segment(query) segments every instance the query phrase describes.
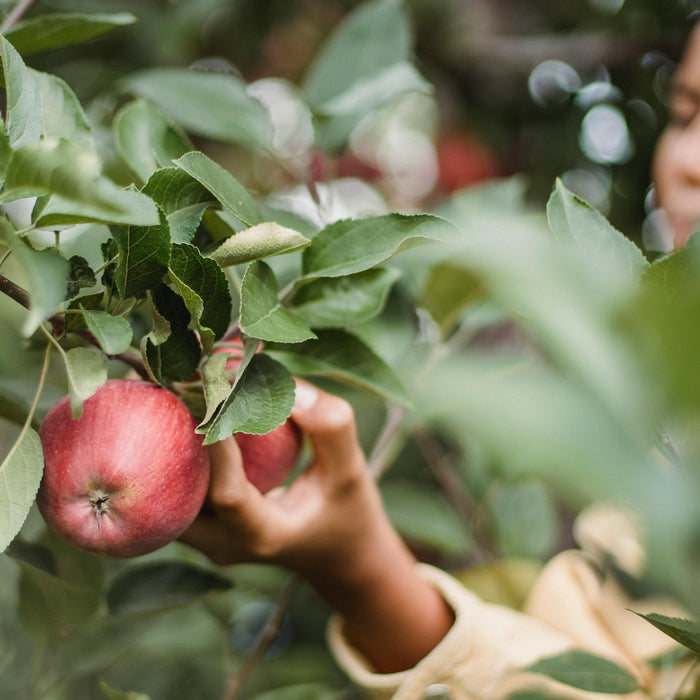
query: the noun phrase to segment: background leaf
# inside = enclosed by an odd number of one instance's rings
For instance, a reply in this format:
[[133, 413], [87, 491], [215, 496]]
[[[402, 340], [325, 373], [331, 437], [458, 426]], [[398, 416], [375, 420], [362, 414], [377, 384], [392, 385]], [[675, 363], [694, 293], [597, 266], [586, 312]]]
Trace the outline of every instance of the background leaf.
[[176, 68], [152, 68], [131, 73], [123, 82], [124, 88], [157, 104], [187, 131], [197, 135], [227, 142], [241, 144], [254, 148], [267, 149], [271, 147], [272, 129], [269, 114], [265, 108], [247, 92], [245, 83], [233, 75]]
[[158, 561], [132, 566], [121, 572], [112, 582], [107, 594], [107, 603], [112, 614], [141, 614], [185, 604], [214, 591], [228, 590], [233, 585], [230, 579], [212, 570], [179, 561]]
[[633, 692], [638, 688], [636, 681], [623, 669], [607, 659], [582, 651], [574, 650], [543, 659], [528, 667], [528, 671], [545, 675], [567, 685], [591, 692], [618, 694], [625, 694]]
[[5, 33], [5, 37], [14, 45], [18, 52], [25, 55], [82, 42], [103, 34], [113, 29], [129, 25], [136, 21], [136, 17], [128, 12], [110, 14], [102, 13], [89, 14], [71, 13], [50, 13], [27, 19], [16, 24]]
[[154, 171], [160, 168], [171, 167], [173, 160], [194, 149], [191, 142], [183, 130], [157, 107], [146, 100], [138, 99], [127, 103], [117, 113], [113, 121], [113, 130], [118, 149], [123, 159], [141, 182], [146, 182]]

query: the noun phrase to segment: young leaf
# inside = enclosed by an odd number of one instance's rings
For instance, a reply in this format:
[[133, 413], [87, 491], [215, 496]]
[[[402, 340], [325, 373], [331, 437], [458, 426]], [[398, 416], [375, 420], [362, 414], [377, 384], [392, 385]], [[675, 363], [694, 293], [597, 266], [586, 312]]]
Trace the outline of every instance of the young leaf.
[[287, 370], [280, 364], [264, 354], [254, 354], [245, 368], [242, 364], [237, 379], [229, 395], [214, 418], [206, 428], [198, 428], [202, 432], [206, 432], [205, 444], [211, 444], [238, 432], [258, 434], [265, 434], [280, 425], [289, 417], [294, 401], [295, 385], [294, 380]]
[[557, 238], [574, 241], [582, 250], [583, 255], [594, 256], [598, 260], [609, 261], [633, 283], [638, 280], [647, 263], [638, 247], [629, 239], [611, 225], [602, 214], [565, 188], [561, 180], [557, 180], [555, 188], [547, 204], [547, 215], [552, 231]]
[[73, 255], [69, 260], [70, 269], [66, 295], [66, 299], [71, 299], [79, 294], [81, 289], [93, 287], [97, 282], [96, 276], [86, 259], [78, 255]]
[[139, 192], [124, 190], [100, 174], [99, 163], [95, 155], [64, 139], [47, 139], [25, 145], [14, 151], [8, 166], [3, 197], [7, 199], [15, 193], [54, 194], [61, 198], [60, 203], [52, 207], [57, 215], [65, 212], [70, 216], [51, 218], [45, 209], [42, 213], [40, 221], [43, 226], [53, 223], [73, 223], [81, 221], [97, 221], [119, 223], [128, 222], [137, 225], [151, 226], [158, 223], [158, 211], [152, 200]]
[[120, 573], [113, 581], [107, 594], [107, 604], [112, 614], [143, 614], [185, 604], [200, 598], [210, 592], [230, 589], [233, 584], [231, 580], [211, 570], [183, 562], [175, 561], [158, 561], [129, 567]]
[[528, 671], [545, 675], [559, 682], [585, 691], [612, 694], [626, 694], [631, 693], [638, 689], [637, 682], [628, 672], [609, 660], [584, 651], [572, 650], [550, 657], [541, 659], [527, 668]]
[[4, 552], [21, 528], [34, 501], [41, 479], [44, 467], [43, 448], [37, 432], [29, 426], [13, 446], [0, 464], [0, 527], [0, 552]]
[[266, 263], [259, 261], [249, 265], [244, 276], [241, 287], [240, 314], [240, 325], [242, 330], [251, 337], [269, 341], [287, 343], [296, 343], [316, 337], [307, 324], [279, 304], [277, 293], [277, 285], [273, 271]]
[[42, 104], [40, 91], [32, 75], [13, 46], [4, 37], [0, 36], [0, 55], [2, 59], [6, 92], [6, 120], [7, 132], [10, 144], [14, 148], [19, 148], [25, 144], [34, 142], [40, 138], [42, 129]]
[[120, 316], [114, 316], [104, 311], [83, 309], [83, 314], [88, 328], [98, 341], [105, 354], [110, 355], [116, 355], [123, 352], [130, 346], [133, 336], [133, 331], [128, 321]]
[[292, 298], [289, 309], [312, 327], [322, 328], [356, 324], [370, 319], [379, 314], [384, 307], [389, 291], [401, 274], [399, 270], [392, 268], [376, 268], [340, 278], [323, 278], [314, 280], [298, 289]]
[[399, 404], [408, 405], [410, 400], [404, 385], [388, 365], [356, 336], [341, 330], [318, 330], [318, 338], [292, 346], [275, 345], [266, 347], [267, 353], [281, 362], [295, 375], [317, 376], [331, 379], [366, 390]]
[[188, 244], [172, 245], [172, 254], [170, 264], [170, 276], [177, 287], [197, 327], [204, 348], [209, 349], [214, 340], [222, 337], [230, 325], [232, 310], [232, 302], [226, 276], [216, 262], [203, 256], [196, 247]]
[[223, 206], [227, 210], [247, 225], [251, 226], [260, 223], [262, 219], [258, 205], [251, 196], [229, 172], [201, 152], [192, 151], [174, 161], [175, 165], [186, 172], [210, 191]]
[[157, 104], [188, 132], [216, 140], [244, 145], [253, 148], [267, 150], [271, 148], [273, 131], [269, 114], [262, 104], [250, 95], [244, 82], [230, 74], [206, 72], [177, 68], [152, 68], [130, 74], [122, 83], [125, 89]]
[[160, 225], [147, 227], [127, 226], [113, 228], [113, 236], [119, 250], [119, 255], [115, 272], [115, 283], [122, 298], [137, 297], [154, 287], [162, 281], [169, 267], [171, 243], [169, 227], [164, 213], [160, 213]]
[[202, 185], [185, 171], [175, 167], [158, 169], [151, 174], [142, 191], [157, 203], [166, 214], [170, 227], [172, 243], [190, 243], [202, 218], [204, 211], [209, 207], [218, 203], [215, 197]]
[[193, 146], [186, 133], [156, 106], [146, 100], [138, 99], [128, 103], [119, 110], [114, 118], [113, 129], [118, 150], [129, 167], [141, 182], [146, 182], [155, 170], [171, 166], [173, 160], [192, 150]]
[[84, 111], [76, 95], [66, 82], [52, 74], [31, 70], [31, 74], [40, 92], [43, 106], [42, 135], [47, 138], [63, 138], [76, 144], [87, 151], [95, 151], [95, 146], [91, 129]]
[[113, 29], [133, 24], [137, 17], [127, 12], [104, 14], [53, 13], [45, 14], [19, 22], [5, 33], [5, 37], [11, 42], [19, 53], [26, 55], [41, 51], [65, 46], [89, 40]]
[[310, 246], [304, 250], [302, 261], [304, 277], [310, 279], [321, 277], [339, 277], [363, 271], [387, 260], [402, 250], [439, 239], [441, 233], [449, 223], [433, 215], [404, 215], [396, 213], [356, 220], [352, 219], [342, 220], [329, 225], [313, 238]]
[[82, 403], [87, 399], [107, 380], [107, 364], [105, 356], [95, 348], [76, 347], [68, 350], [63, 356], [67, 373], [70, 397], [73, 418], [78, 419], [83, 413]]
[[226, 267], [256, 260], [276, 255], [289, 253], [304, 248], [310, 243], [309, 239], [296, 231], [285, 227], [273, 222], [264, 222], [228, 237], [221, 245], [208, 255], [222, 267]]
[[656, 613], [643, 614], [641, 613], [636, 613], [665, 634], [697, 655], [700, 655], [700, 627], [693, 621], [680, 618], [674, 618]]

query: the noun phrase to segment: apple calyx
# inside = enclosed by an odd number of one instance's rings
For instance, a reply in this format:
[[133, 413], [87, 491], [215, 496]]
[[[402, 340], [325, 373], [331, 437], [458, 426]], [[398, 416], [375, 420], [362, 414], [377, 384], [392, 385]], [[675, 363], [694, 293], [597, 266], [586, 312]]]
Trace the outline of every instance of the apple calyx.
[[89, 494], [88, 501], [93, 510], [96, 519], [99, 527], [100, 517], [104, 515], [110, 511], [109, 505], [110, 495], [101, 489], [95, 489]]

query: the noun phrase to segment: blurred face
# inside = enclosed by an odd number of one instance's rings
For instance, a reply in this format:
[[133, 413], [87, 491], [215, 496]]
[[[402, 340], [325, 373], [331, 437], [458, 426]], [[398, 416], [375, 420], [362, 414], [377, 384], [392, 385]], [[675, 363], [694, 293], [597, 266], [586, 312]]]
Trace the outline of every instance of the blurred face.
[[670, 105], [669, 122], [656, 147], [653, 165], [653, 177], [659, 206], [664, 209], [672, 228], [675, 248], [682, 248], [696, 229], [700, 229], [700, 120], [698, 116], [700, 109], [700, 23], [690, 35], [683, 57], [675, 73], [669, 97]]

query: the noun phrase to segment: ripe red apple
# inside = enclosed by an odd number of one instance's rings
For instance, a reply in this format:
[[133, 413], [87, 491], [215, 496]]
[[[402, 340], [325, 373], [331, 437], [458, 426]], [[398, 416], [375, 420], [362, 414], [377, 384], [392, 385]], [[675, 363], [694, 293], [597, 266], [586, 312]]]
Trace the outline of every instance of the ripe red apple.
[[147, 382], [115, 379], [107, 381], [83, 405], [83, 416], [73, 420], [69, 397], [62, 398], [49, 410], [39, 430], [45, 456], [45, 470], [37, 498], [38, 507], [49, 527], [70, 544], [88, 552], [119, 558], [138, 556], [162, 547], [179, 536], [196, 517], [204, 501], [209, 481], [209, 460], [202, 436], [195, 433], [196, 421], [183, 402], [170, 391]]
[[[260, 435], [256, 434], [236, 433], [235, 438], [241, 451], [244, 470], [249, 481], [264, 493], [282, 484], [292, 471], [298, 458], [302, 442], [302, 432], [289, 418], [287, 421], [268, 433]], [[240, 365], [243, 354], [242, 342], [236, 338], [231, 338], [224, 344], [214, 349], [215, 353], [229, 353], [229, 358], [226, 364], [226, 370], [230, 372], [235, 371]]]

